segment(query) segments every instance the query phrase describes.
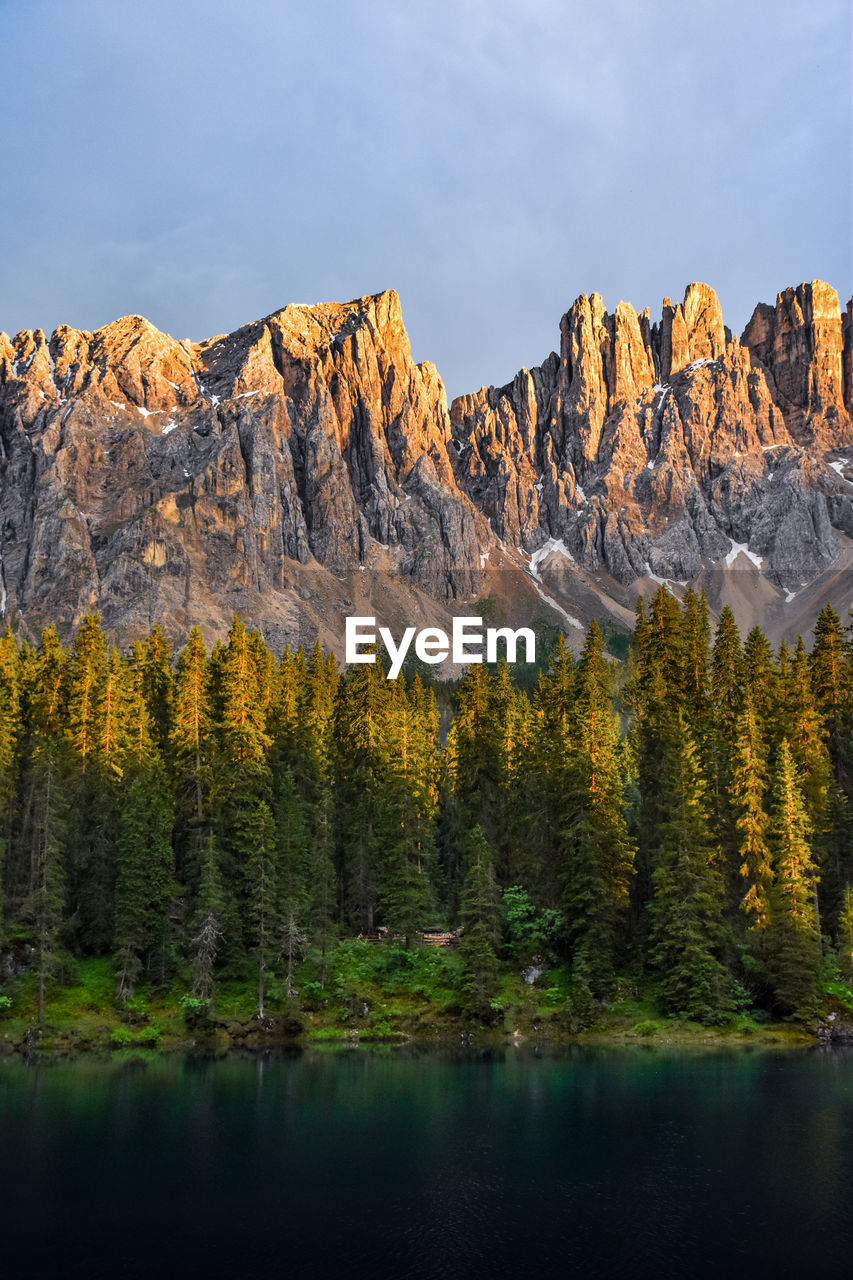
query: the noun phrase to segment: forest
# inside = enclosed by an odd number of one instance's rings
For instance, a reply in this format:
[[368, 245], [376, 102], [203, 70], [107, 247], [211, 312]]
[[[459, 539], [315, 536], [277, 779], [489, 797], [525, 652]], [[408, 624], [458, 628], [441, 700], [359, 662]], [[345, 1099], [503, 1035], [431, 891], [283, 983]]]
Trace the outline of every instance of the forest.
[[[389, 680], [379, 662], [343, 670], [318, 646], [273, 655], [262, 635], [235, 618], [227, 639], [208, 651], [197, 626], [176, 656], [159, 625], [125, 654], [108, 644], [96, 614], [83, 619], [68, 647], [49, 626], [35, 646], [8, 629], [0, 641], [1, 956], [0, 1019], [26, 996], [36, 1020], [90, 959], [110, 974], [100, 999], [119, 1010], [156, 991], [177, 993], [188, 1026], [210, 1023], [223, 991], [243, 990], [256, 1018], [330, 1006], [344, 1019], [359, 993], [341, 984], [341, 957], [358, 937], [387, 973], [418, 969], [442, 986], [445, 1015], [487, 1025], [501, 1018], [501, 975], [532, 964], [564, 975], [547, 993], [556, 1012], [570, 1008], [575, 1026], [590, 1025], [627, 980], [651, 995], [660, 1014], [716, 1025], [746, 1012], [777, 1019], [813, 1019], [853, 978], [853, 646], [842, 620], [828, 604], [815, 625], [813, 644], [773, 647], [757, 626], [743, 639], [728, 607], [712, 628], [706, 597], [689, 589], [681, 602], [662, 587], [648, 605], [641, 601], [625, 661], [612, 658], [594, 621], [577, 659], [560, 638], [531, 690], [520, 688], [507, 664], [472, 664], [455, 684], [430, 683], [428, 670]], [[441, 954], [423, 936], [437, 929], [454, 935]]]

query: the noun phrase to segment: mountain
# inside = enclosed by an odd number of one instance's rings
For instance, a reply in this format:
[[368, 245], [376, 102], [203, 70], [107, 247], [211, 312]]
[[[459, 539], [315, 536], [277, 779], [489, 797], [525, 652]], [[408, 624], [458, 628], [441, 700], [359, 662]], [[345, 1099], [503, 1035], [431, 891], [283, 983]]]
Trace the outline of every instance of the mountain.
[[161, 621], [176, 640], [197, 620], [210, 636], [223, 634], [234, 612], [262, 627], [272, 644], [315, 638], [340, 649], [345, 615], [373, 613], [391, 625], [445, 623], [453, 612], [558, 624], [574, 639], [593, 613], [630, 626], [635, 599], [665, 581], [678, 594], [688, 582], [706, 587], [713, 607], [731, 602], [743, 626], [759, 620], [774, 637], [808, 628], [825, 597], [845, 611], [853, 597], [853, 304], [842, 315], [834, 289], [812, 281], [758, 306], [739, 340], [726, 329], [714, 290], [691, 283], [680, 305], [665, 299], [659, 323], [621, 301], [611, 316], [598, 295], [580, 297], [560, 322], [560, 351], [506, 385], [459, 397], [450, 407], [434, 365], [413, 362], [397, 296], [392, 290], [345, 304], [286, 307], [260, 321], [201, 343], [175, 340], [134, 315], [92, 333], [61, 327], [48, 338], [38, 329], [0, 338], [0, 604], [5, 614], [31, 634], [51, 620], [66, 632], [92, 608], [121, 642]]

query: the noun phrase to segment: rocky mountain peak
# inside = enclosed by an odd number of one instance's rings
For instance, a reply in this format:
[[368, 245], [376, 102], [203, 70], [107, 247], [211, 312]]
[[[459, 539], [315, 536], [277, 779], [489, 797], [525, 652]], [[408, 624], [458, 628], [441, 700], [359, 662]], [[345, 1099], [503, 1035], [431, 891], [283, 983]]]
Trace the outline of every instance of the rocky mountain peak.
[[831, 583], [841, 603], [853, 532], [853, 437], [851, 422], [853, 308], [842, 315], [834, 289], [818, 281], [782, 291], [773, 305], [758, 305], [740, 341], [727, 334], [717, 294], [706, 284], [690, 283], [678, 305], [665, 298], [658, 321], [622, 300], [611, 315], [599, 293], [579, 297], [560, 320], [560, 349], [501, 388], [485, 387], [448, 405], [437, 369], [413, 361], [397, 294], [390, 290], [342, 304], [290, 305], [258, 321], [203, 342], [177, 341], [138, 316], [127, 316], [93, 333], [61, 326], [47, 339], [40, 329], [0, 337], [0, 597], [4, 609], [32, 631], [48, 620], [69, 626], [95, 606], [116, 635], [129, 638], [159, 618], [177, 635], [198, 619], [213, 633], [223, 630], [235, 610], [262, 623], [272, 638], [337, 638], [358, 597], [397, 609], [404, 593], [418, 610], [453, 611], [489, 594], [511, 612], [537, 609], [578, 635], [577, 620], [603, 611], [617, 623], [629, 623], [635, 597], [661, 583], [706, 585], [713, 603], [733, 602], [745, 622], [757, 615], [781, 633], [807, 615], [812, 596]]

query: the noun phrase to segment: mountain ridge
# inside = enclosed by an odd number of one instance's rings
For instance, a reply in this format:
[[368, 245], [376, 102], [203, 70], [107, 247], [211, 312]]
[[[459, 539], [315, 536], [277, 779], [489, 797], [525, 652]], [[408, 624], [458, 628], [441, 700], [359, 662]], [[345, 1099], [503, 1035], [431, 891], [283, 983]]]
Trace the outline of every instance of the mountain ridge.
[[198, 620], [210, 636], [222, 634], [236, 610], [278, 642], [319, 638], [339, 649], [345, 614], [365, 611], [437, 622], [487, 599], [500, 615], [519, 621], [538, 609], [574, 639], [593, 612], [628, 626], [637, 595], [666, 581], [676, 593], [689, 583], [705, 587], [714, 608], [731, 602], [744, 626], [766, 618], [774, 636], [807, 628], [826, 594], [844, 608], [853, 600], [853, 485], [843, 474], [853, 463], [853, 303], [842, 313], [834, 288], [816, 280], [781, 292], [773, 305], [759, 303], [739, 340], [726, 328], [717, 296], [707, 284], [689, 284], [681, 304], [664, 299], [659, 322], [621, 301], [611, 316], [599, 295], [581, 295], [560, 321], [560, 350], [507, 383], [448, 400], [435, 365], [413, 362], [398, 297], [392, 289], [341, 304], [289, 305], [239, 329], [198, 343], [174, 340], [139, 316], [124, 317], [92, 333], [61, 326], [48, 339], [40, 329], [0, 337], [0, 604], [27, 632], [54, 621], [67, 630], [94, 608], [117, 639], [129, 640], [158, 620], [177, 638]]

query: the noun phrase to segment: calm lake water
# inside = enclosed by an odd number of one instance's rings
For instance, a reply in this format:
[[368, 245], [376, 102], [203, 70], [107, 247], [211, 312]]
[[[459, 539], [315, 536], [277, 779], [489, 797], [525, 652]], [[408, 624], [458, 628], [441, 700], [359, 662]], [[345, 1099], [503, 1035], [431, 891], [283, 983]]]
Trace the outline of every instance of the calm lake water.
[[453, 1056], [360, 1052], [210, 1059], [171, 1058], [145, 1063], [91, 1060], [35, 1065], [0, 1060], [0, 1257], [4, 1275], [61, 1277], [280, 1276], [447, 1276], [710, 1277], [850, 1273], [853, 1244], [853, 1055], [845, 1052], [672, 1054], [655, 1052], [577, 1051], [541, 1058], [519, 1051]]

